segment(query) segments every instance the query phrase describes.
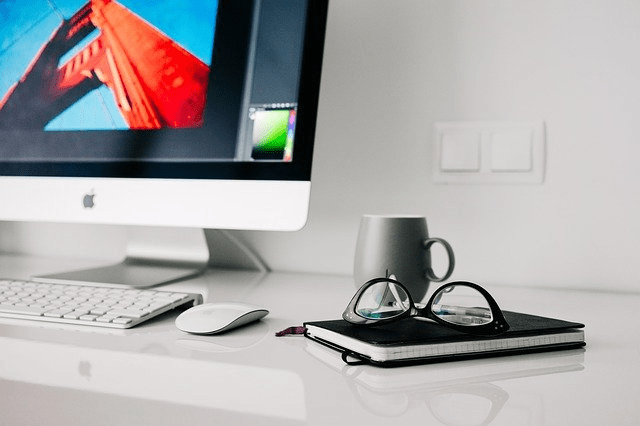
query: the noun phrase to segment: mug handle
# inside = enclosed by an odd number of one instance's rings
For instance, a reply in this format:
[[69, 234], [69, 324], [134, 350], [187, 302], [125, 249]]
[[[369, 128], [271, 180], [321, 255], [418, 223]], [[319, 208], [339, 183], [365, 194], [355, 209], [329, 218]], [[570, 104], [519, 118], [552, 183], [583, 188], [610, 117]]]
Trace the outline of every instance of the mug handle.
[[431, 281], [436, 282], [441, 282], [445, 280], [450, 277], [454, 269], [455, 264], [455, 260], [454, 255], [452, 248], [446, 240], [439, 238], [430, 238], [424, 240], [423, 244], [424, 250], [429, 250], [434, 243], [440, 243], [445, 249], [447, 253], [449, 261], [448, 269], [446, 273], [441, 277], [437, 277], [429, 264], [425, 273], [427, 278]]

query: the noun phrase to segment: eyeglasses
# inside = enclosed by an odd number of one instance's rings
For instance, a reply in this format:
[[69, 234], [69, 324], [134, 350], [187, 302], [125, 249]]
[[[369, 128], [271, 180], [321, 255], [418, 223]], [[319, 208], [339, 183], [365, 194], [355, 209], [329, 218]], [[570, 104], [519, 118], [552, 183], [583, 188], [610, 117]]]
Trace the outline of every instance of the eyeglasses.
[[417, 307], [411, 298], [407, 289], [398, 281], [393, 278], [376, 278], [365, 283], [356, 293], [343, 313], [343, 319], [351, 323], [361, 325], [377, 325], [412, 316], [426, 318], [459, 331], [473, 334], [488, 335], [500, 334], [508, 330], [509, 326], [495, 300], [485, 289], [474, 283], [463, 281], [457, 281], [449, 283], [437, 289], [424, 307]]

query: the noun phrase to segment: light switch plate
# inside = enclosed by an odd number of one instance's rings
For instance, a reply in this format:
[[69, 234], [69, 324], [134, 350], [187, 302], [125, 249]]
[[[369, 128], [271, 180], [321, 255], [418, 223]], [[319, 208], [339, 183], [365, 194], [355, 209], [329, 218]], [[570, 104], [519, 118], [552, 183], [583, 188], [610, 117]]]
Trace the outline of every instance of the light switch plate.
[[520, 122], [436, 122], [434, 126], [433, 151], [434, 181], [440, 183], [507, 183], [540, 184], [544, 182], [546, 146], [546, 129], [543, 121]]

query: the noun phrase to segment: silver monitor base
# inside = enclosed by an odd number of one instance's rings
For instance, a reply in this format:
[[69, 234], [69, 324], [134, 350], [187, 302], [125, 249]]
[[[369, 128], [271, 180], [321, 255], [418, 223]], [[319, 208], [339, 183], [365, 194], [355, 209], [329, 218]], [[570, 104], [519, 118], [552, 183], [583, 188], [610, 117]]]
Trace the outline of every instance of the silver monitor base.
[[125, 260], [111, 265], [74, 271], [67, 271], [36, 276], [34, 280], [44, 282], [136, 288], [142, 288], [165, 284], [190, 278], [199, 275], [211, 266], [225, 268], [253, 270], [266, 272], [268, 269], [261, 259], [241, 241], [228, 231], [214, 230], [162, 228], [136, 228], [130, 228]]
[[35, 281], [68, 284], [77, 284], [115, 287], [142, 288], [165, 284], [190, 278], [200, 274], [206, 269], [206, 265], [170, 265], [159, 263], [155, 264], [134, 259], [126, 259], [121, 262], [108, 266], [72, 271], [37, 276], [33, 278]]

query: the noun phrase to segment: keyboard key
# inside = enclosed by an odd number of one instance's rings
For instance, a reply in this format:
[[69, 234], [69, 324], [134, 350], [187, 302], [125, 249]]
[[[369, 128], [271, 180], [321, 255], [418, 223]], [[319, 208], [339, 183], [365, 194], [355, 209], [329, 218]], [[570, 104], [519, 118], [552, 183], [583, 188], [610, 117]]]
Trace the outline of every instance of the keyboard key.
[[94, 320], [99, 317], [96, 315], [86, 314], [88, 315], [83, 315], [78, 318], [79, 319], [83, 321], [94, 321]]

